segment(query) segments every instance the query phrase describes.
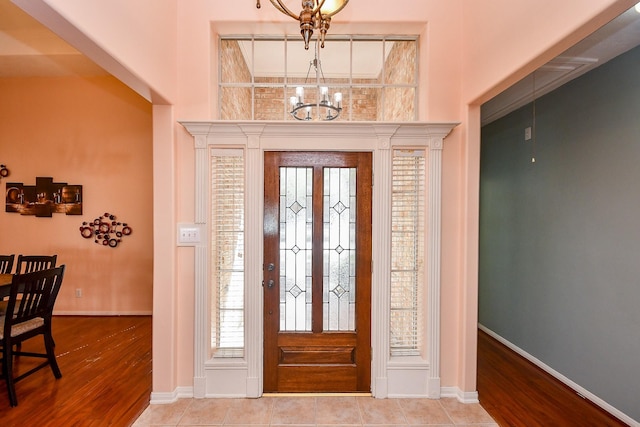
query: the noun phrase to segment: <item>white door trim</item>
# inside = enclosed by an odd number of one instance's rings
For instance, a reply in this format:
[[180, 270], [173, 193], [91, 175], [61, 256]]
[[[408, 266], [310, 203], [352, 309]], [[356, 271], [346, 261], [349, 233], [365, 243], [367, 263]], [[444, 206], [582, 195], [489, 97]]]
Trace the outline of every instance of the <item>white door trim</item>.
[[[243, 148], [245, 152], [246, 180], [246, 200], [253, 203], [245, 211], [245, 353], [243, 358], [227, 359], [210, 359], [209, 307], [209, 249], [207, 239], [195, 245], [194, 352], [194, 397], [258, 397], [262, 395], [262, 345], [263, 337], [262, 248], [263, 152], [269, 150], [285, 150], [372, 151], [373, 157], [374, 187], [372, 197], [373, 211], [372, 228], [373, 264], [372, 287], [372, 393], [374, 397], [440, 397], [440, 313], [441, 179], [443, 140], [458, 123], [315, 122], [311, 123], [283, 122], [240, 122], [224, 121], [180, 122], [194, 138], [195, 158], [194, 184], [195, 192], [195, 212], [194, 225], [202, 230], [201, 235], [208, 236], [209, 188], [209, 148]], [[403, 147], [428, 149], [427, 206], [427, 315], [426, 350], [424, 357], [394, 358], [389, 357], [389, 306], [391, 211], [391, 173], [392, 149]]]

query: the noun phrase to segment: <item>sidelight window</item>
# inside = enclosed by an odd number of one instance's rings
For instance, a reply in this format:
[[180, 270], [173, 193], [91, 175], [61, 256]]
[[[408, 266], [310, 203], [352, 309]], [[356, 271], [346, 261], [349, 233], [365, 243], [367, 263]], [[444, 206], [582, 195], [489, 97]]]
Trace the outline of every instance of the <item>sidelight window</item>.
[[244, 339], [244, 276], [245, 272], [244, 257], [244, 213], [245, 199], [244, 158], [242, 150], [226, 149], [212, 149], [211, 156], [211, 261], [212, 270], [211, 285], [212, 307], [214, 307], [211, 320], [211, 347], [216, 357], [243, 357]]
[[425, 228], [425, 156], [423, 150], [395, 150], [393, 155], [392, 170], [392, 213], [391, 292], [390, 335], [390, 351], [392, 356], [409, 356], [420, 355], [422, 350], [423, 322], [423, 290], [425, 286]]

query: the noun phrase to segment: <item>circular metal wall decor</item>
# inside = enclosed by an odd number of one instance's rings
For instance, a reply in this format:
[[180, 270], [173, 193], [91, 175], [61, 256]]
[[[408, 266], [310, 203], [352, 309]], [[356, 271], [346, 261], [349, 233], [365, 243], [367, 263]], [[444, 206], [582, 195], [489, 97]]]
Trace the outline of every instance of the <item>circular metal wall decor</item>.
[[106, 213], [105, 214], [95, 219], [91, 222], [83, 222], [80, 230], [81, 236], [87, 239], [94, 238], [94, 243], [113, 248], [117, 247], [125, 236], [129, 236], [132, 232], [132, 228], [126, 223], [116, 221], [116, 216], [112, 214]]

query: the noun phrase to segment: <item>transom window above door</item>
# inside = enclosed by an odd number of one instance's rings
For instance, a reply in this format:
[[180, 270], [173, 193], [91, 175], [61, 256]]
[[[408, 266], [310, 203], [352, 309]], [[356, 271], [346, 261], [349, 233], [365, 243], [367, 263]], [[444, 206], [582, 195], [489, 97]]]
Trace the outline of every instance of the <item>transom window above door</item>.
[[[418, 37], [399, 36], [387, 37], [342, 36], [328, 36], [324, 48], [319, 48], [313, 42], [308, 50], [304, 50], [304, 43], [297, 35], [288, 37], [227, 36], [219, 38], [218, 100], [219, 118], [223, 120], [295, 120], [291, 113], [293, 99], [300, 99], [300, 87], [304, 95], [304, 103], [318, 103], [323, 96], [322, 87], [333, 104], [339, 101], [341, 110], [335, 120], [346, 121], [417, 121], [418, 71]], [[327, 119], [324, 112], [312, 117], [315, 111], [308, 116], [310, 120]], [[334, 101], [336, 92], [342, 100]]]

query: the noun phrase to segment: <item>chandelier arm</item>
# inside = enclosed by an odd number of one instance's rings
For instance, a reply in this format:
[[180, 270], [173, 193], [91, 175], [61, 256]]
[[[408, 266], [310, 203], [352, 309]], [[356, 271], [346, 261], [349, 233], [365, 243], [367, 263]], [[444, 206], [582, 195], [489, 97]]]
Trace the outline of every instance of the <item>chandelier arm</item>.
[[294, 19], [298, 20], [299, 19], [299, 15], [294, 13], [283, 4], [282, 0], [270, 0], [274, 7], [284, 14], [289, 16]]
[[[320, 12], [320, 11], [326, 0], [317, 0], [318, 2], [318, 4], [316, 8], [312, 10], [311, 14], [315, 15], [320, 13], [320, 15], [322, 15]], [[279, 1], [281, 0], [277, 0]]]

